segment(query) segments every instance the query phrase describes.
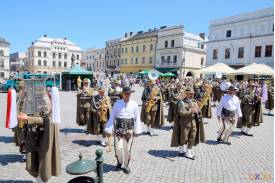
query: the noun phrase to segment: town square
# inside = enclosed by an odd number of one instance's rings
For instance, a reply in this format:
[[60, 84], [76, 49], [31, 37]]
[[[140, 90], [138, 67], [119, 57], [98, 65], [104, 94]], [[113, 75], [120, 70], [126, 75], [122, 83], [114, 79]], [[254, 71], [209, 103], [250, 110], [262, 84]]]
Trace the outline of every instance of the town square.
[[[219, 183], [274, 182], [274, 11], [274, 5], [272, 0], [264, 1], [254, 0], [248, 5], [244, 2], [235, 1], [230, 2], [216, 1], [205, 16], [201, 13], [195, 16], [194, 3], [201, 3], [201, 7], [197, 7], [198, 13], [206, 3], [200, 0], [186, 3], [177, 0], [165, 1], [158, 4], [147, 2], [128, 4], [124, 1], [118, 2], [92, 2], [81, 0], [82, 3], [59, 1], [38, 2], [31, 0], [25, 4], [21, 2], [14, 6], [15, 13], [10, 14], [10, 22], [5, 21], [6, 26], [0, 30], [0, 183], [66, 183], [84, 183], [88, 182], [109, 183], [167, 183], [200, 182]], [[41, 5], [52, 14], [33, 16]], [[11, 2], [3, 2], [4, 13], [11, 13], [13, 6]], [[22, 25], [23, 18], [31, 20], [21, 30], [15, 30], [15, 25]], [[161, 17], [168, 7], [172, 14]], [[139, 15], [132, 12], [143, 9], [143, 14]], [[31, 22], [35, 22], [36, 29], [30, 29]], [[26, 13], [19, 15], [23, 8]]]

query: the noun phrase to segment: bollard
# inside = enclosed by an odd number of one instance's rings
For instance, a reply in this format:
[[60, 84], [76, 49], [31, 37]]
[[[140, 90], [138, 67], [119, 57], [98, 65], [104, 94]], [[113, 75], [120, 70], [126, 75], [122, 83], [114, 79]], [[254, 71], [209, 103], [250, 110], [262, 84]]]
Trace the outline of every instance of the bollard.
[[95, 155], [96, 153], [96, 158], [95, 160], [97, 164], [97, 177], [98, 183], [103, 183], [103, 157], [102, 159], [103, 151], [101, 149], [97, 149]]

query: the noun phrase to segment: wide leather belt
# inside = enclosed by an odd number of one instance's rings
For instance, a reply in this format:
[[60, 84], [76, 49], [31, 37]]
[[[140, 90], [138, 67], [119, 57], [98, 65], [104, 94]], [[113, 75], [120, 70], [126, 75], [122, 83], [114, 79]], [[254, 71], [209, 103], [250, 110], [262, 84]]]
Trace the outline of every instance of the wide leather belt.
[[116, 118], [116, 128], [119, 128], [127, 130], [132, 129], [133, 129], [134, 125], [135, 118], [134, 120], [134, 118], [126, 119], [120, 118]]
[[227, 117], [235, 117], [235, 111], [232, 111], [225, 108], [222, 108], [222, 116]]

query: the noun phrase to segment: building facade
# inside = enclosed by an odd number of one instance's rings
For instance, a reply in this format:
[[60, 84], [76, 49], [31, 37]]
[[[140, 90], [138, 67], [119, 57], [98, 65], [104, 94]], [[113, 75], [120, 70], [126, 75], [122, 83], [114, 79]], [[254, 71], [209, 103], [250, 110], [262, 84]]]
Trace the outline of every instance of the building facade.
[[10, 74], [9, 55], [9, 49], [10, 43], [8, 43], [5, 39], [1, 38], [0, 39], [0, 79], [1, 83], [4, 79], [8, 79]]
[[28, 71], [29, 66], [28, 65], [28, 56], [26, 52], [17, 52], [10, 54], [10, 71], [13, 72], [19, 72]]
[[110, 74], [112, 73], [119, 72], [120, 68], [121, 46], [120, 40], [122, 39], [115, 39], [106, 42], [105, 55], [105, 61], [106, 69], [106, 73]]
[[226, 64], [236, 69], [240, 68], [244, 66], [252, 63], [256, 63], [265, 64], [273, 68], [274, 66], [274, 48], [273, 44], [274, 32], [274, 7], [268, 8], [235, 16], [227, 17], [220, 19], [214, 20], [210, 22], [209, 31], [209, 40], [207, 43], [207, 66], [221, 62]]
[[133, 35], [130, 34], [131, 37], [125, 37], [126, 39], [122, 41], [121, 42], [121, 61], [120, 72], [127, 73], [132, 73], [141, 71], [146, 69], [149, 70], [153, 68], [154, 68], [156, 53], [157, 33], [157, 29], [152, 29], [154, 30], [149, 29], [147, 32], [139, 31], [137, 34]]
[[83, 52], [82, 60], [83, 58], [82, 64], [83, 68], [84, 68], [89, 71], [98, 72], [105, 72], [105, 48], [100, 49], [92, 48], [90, 49], [88, 49], [84, 51]]
[[32, 45], [28, 48], [28, 52], [29, 58], [28, 63], [29, 71], [33, 73], [49, 73], [47, 74], [57, 73], [65, 71], [69, 69], [74, 65], [81, 64], [82, 56], [82, 52], [80, 48], [76, 44], [71, 42], [65, 38], [50, 38], [45, 35], [32, 43]]
[[158, 31], [158, 38], [156, 51], [156, 55], [155, 68], [161, 72], [172, 72], [176, 74], [181, 78], [188, 76], [197, 78], [201, 76], [199, 72], [200, 69], [205, 66], [206, 51], [205, 40], [205, 34], [196, 35], [184, 31], [184, 26], [173, 26], [169, 27], [163, 26]]

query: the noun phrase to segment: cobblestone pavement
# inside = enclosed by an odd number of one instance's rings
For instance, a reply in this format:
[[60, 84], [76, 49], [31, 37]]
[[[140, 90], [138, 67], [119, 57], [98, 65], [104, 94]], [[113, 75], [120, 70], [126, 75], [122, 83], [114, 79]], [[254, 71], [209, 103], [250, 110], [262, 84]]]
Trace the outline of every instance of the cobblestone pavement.
[[[205, 144], [200, 144], [194, 148], [193, 152], [198, 158], [194, 161], [182, 157], [178, 157], [177, 149], [170, 146], [172, 131], [167, 123], [162, 129], [157, 130], [158, 136], [152, 137], [146, 135], [142, 135], [135, 139], [132, 151], [132, 159], [130, 163], [131, 174], [126, 175], [122, 172], [118, 172], [114, 171], [116, 163], [114, 155], [114, 151], [108, 153], [104, 148], [104, 183], [134, 183], [138, 182], [147, 183], [178, 183], [183, 182], [187, 183], [194, 182], [210, 183], [245, 182], [273, 182], [274, 140], [273, 134], [274, 118], [269, 116], [264, 115], [264, 122], [261, 126], [253, 128], [254, 137], [241, 136], [239, 130], [235, 129], [231, 139], [232, 145], [230, 146], [216, 143], [216, 133], [218, 126], [218, 122], [216, 118], [205, 120], [205, 130], [207, 140]], [[95, 149], [102, 149], [102, 147], [97, 145], [95, 141], [95, 136], [88, 135], [79, 132], [81, 128], [75, 124], [76, 106], [76, 100], [75, 93], [71, 92], [61, 92], [62, 116], [63, 121], [60, 127], [60, 137], [62, 164], [62, 174], [58, 177], [51, 178], [49, 182], [54, 183], [60, 183], [67, 182], [74, 177], [65, 173], [65, 167], [71, 162], [78, 159], [80, 151], [85, 159], [95, 159]], [[18, 149], [12, 142], [13, 133], [9, 130], [4, 128], [4, 124], [6, 107], [6, 94], [2, 93], [0, 95], [0, 155], [0, 183], [15, 182], [31, 182], [35, 179], [29, 175], [25, 169], [25, 164], [20, 162], [22, 155], [18, 154]], [[140, 105], [141, 88], [136, 87], [133, 97]], [[167, 107], [165, 107], [165, 114], [167, 114]], [[93, 172], [89, 175], [95, 175]], [[215, 110], [213, 107], [213, 114]]]

